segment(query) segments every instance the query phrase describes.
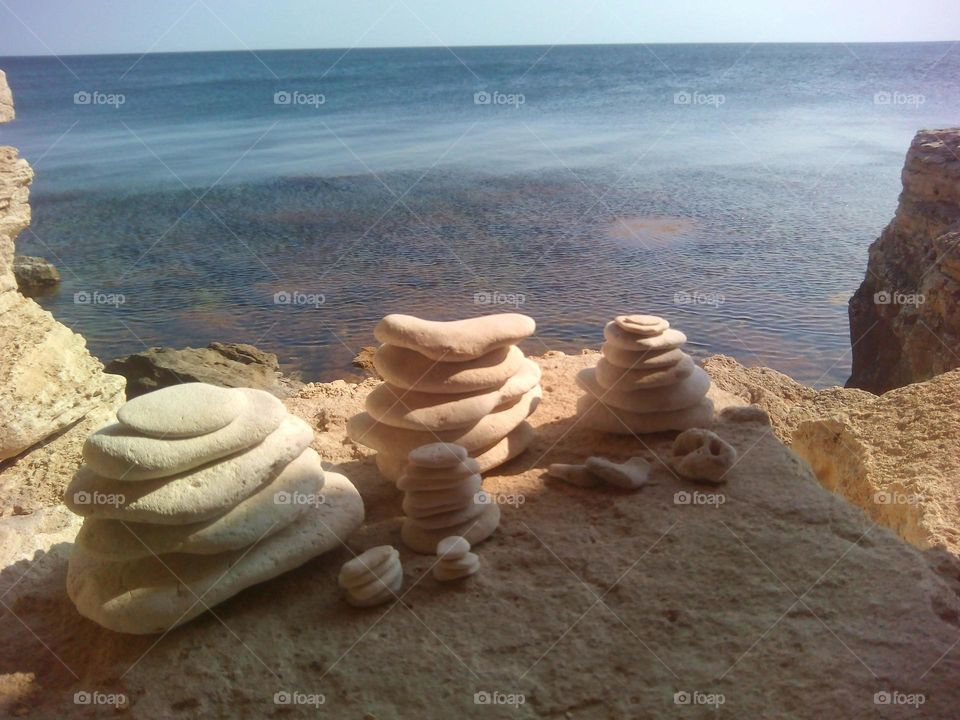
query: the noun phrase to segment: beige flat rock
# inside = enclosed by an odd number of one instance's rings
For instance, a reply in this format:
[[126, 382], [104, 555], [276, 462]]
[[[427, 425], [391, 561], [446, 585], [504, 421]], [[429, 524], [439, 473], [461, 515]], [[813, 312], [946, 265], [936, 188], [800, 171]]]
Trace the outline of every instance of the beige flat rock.
[[669, 367], [674, 365], [689, 355], [679, 348], [664, 350], [625, 350], [615, 346], [608, 342], [604, 342], [601, 346], [601, 352], [606, 360], [612, 365], [620, 368], [642, 370]]
[[670, 464], [679, 475], [688, 479], [714, 483], [719, 483], [725, 481], [729, 472], [737, 460], [737, 450], [714, 432], [699, 428], [693, 428], [683, 432], [675, 439], [669, 460]]
[[343, 564], [338, 576], [338, 584], [345, 589], [355, 588], [364, 585], [373, 578], [384, 576], [389, 570], [391, 565], [399, 561], [399, 552], [391, 545], [381, 545], [367, 550]]
[[614, 389], [626, 392], [675, 385], [690, 376], [696, 366], [691, 356], [687, 356], [671, 367], [648, 369], [626, 369], [617, 367], [611, 364], [604, 358], [600, 359], [595, 368], [595, 377], [597, 382], [606, 389]]
[[435, 579], [441, 582], [447, 582], [456, 580], [470, 576], [478, 572], [480, 568], [480, 558], [474, 553], [468, 552], [461, 557], [455, 558], [444, 557], [437, 562], [433, 569], [433, 574]]
[[269, 482], [308, 447], [313, 439], [313, 430], [303, 421], [289, 414], [281, 425], [257, 446], [216, 463], [166, 478], [137, 482], [120, 481], [98, 476], [87, 466], [81, 467], [65, 492], [64, 502], [74, 512], [83, 516], [170, 525], [178, 525], [209, 520], [225, 512]]
[[504, 313], [454, 321], [430, 321], [408, 315], [392, 314], [383, 318], [374, 329], [374, 335], [380, 342], [411, 349], [435, 360], [455, 361], [475, 359], [497, 348], [513, 345], [534, 333], [536, 326], [533, 318], [517, 313]]
[[478, 474], [463, 479], [455, 486], [433, 490], [406, 491], [402, 507], [403, 511], [407, 514], [424, 516], [438, 512], [440, 508], [461, 505], [471, 502], [475, 495], [480, 490], [482, 483], [482, 477]]
[[321, 491], [324, 484], [324, 474], [320, 458], [314, 450], [307, 448], [274, 479], [222, 515], [210, 521], [180, 525], [160, 525], [90, 517], [85, 520], [76, 539], [77, 545], [93, 557], [106, 560], [130, 560], [169, 553], [213, 554], [245, 547], [280, 530], [305, 512], [310, 504], [322, 501]]
[[416, 430], [438, 431], [465, 427], [475, 423], [498, 407], [518, 399], [538, 384], [540, 380], [540, 368], [534, 361], [524, 359], [519, 371], [499, 387], [488, 391], [452, 394], [442, 394], [405, 390], [383, 382], [366, 397], [365, 409], [375, 420], [395, 427]]
[[604, 404], [634, 413], [659, 412], [680, 410], [697, 404], [707, 393], [710, 388], [711, 382], [709, 375], [699, 367], [694, 367], [690, 376], [675, 385], [634, 391], [609, 390], [598, 383], [594, 368], [581, 370], [576, 379], [578, 385], [587, 391], [589, 397], [600, 399]]
[[238, 418], [248, 407], [247, 395], [235, 389], [224, 388], [204, 383], [193, 382], [168, 387], [136, 397], [123, 405], [117, 412], [117, 417], [121, 424], [136, 433], [161, 438], [182, 438], [199, 436], [222, 429]]
[[616, 434], [644, 434], [686, 429], [712, 425], [714, 417], [714, 405], [710, 399], [704, 398], [695, 405], [685, 409], [662, 412], [652, 412], [640, 414], [604, 405], [592, 397], [582, 396], [577, 404], [577, 413], [583, 416], [583, 425], [594, 430]]
[[377, 574], [368, 574], [364, 583], [347, 588], [346, 597], [348, 603], [353, 606], [363, 608], [372, 607], [396, 599], [402, 587], [403, 581], [403, 569], [397, 551], [392, 548], [394, 554], [377, 570]]
[[421, 527], [409, 518], [405, 519], [401, 528], [401, 538], [405, 545], [416, 552], [429, 555], [434, 554], [438, 543], [445, 538], [454, 535], [461, 536], [474, 546], [491, 536], [498, 526], [501, 514], [499, 505], [495, 503], [485, 505], [482, 514], [455, 526], [441, 528], [432, 530]]
[[455, 443], [447, 442], [428, 442], [416, 447], [409, 452], [407, 458], [408, 462], [416, 468], [422, 468], [432, 470], [460, 466], [468, 460], [468, 452], [465, 448]]
[[440, 468], [425, 468], [408, 464], [397, 481], [398, 490], [435, 490], [456, 485], [465, 478], [480, 473], [480, 465], [474, 458], [468, 458], [455, 466]]
[[615, 318], [614, 322], [624, 331], [631, 334], [647, 337], [658, 335], [670, 327], [669, 322], [661, 317], [651, 315], [637, 314], [620, 315]]
[[350, 439], [380, 452], [395, 454], [407, 454], [421, 446], [439, 442], [457, 444], [470, 451], [491, 446], [506, 436], [535, 411], [542, 395], [542, 389], [537, 385], [514, 403], [497, 409], [470, 427], [435, 432], [400, 429], [378, 422], [365, 412], [350, 418], [347, 428]]
[[[535, 432], [529, 423], [523, 422], [504, 438], [490, 447], [476, 451], [475, 461], [478, 468], [477, 472], [485, 473], [521, 455], [533, 442], [536, 438]], [[396, 483], [401, 478], [407, 463], [404, 457], [382, 453], [378, 453], [375, 457], [378, 470], [382, 476]]]
[[439, 362], [413, 350], [393, 345], [382, 345], [376, 351], [373, 359], [375, 368], [382, 378], [395, 387], [433, 393], [454, 394], [490, 390], [499, 387], [521, 369], [524, 359], [524, 353], [514, 345], [495, 349], [473, 360], [458, 362]]
[[617, 463], [602, 457], [594, 456], [587, 459], [585, 467], [588, 472], [598, 477], [609, 484], [625, 489], [636, 489], [646, 484], [649, 480], [651, 469], [650, 463], [643, 457], [633, 457], [622, 463]]
[[601, 481], [599, 478], [588, 471], [586, 465], [581, 464], [551, 463], [547, 469], [547, 475], [580, 487], [592, 487], [598, 485]]
[[612, 345], [620, 349], [633, 351], [644, 350], [663, 350], [679, 348], [686, 344], [687, 338], [685, 334], [672, 328], [666, 330], [661, 334], [651, 337], [643, 337], [628, 333], [618, 326], [615, 322], [611, 321], [604, 327], [604, 337]]
[[83, 457], [90, 470], [101, 476], [126, 481], [141, 481], [165, 477], [189, 470], [255, 445], [277, 429], [287, 414], [282, 402], [267, 392], [251, 389], [241, 389], [250, 404], [245, 412], [220, 430], [196, 437], [163, 439], [138, 435], [120, 423], [109, 425], [90, 436], [84, 446]]
[[458, 559], [465, 556], [471, 549], [470, 543], [464, 538], [460, 536], [450, 536], [445, 538], [438, 543], [436, 553], [438, 557], [451, 560]]
[[[67, 592], [80, 614], [107, 628], [118, 632], [138, 634], [161, 633], [188, 621], [246, 588], [270, 579], [295, 568], [314, 557], [341, 546], [363, 521], [364, 511], [362, 499], [348, 479], [335, 473], [328, 473], [324, 493], [326, 502], [316, 506], [282, 530], [254, 546], [215, 555], [172, 554], [127, 562], [99, 561], [76, 546], [70, 560], [67, 577]], [[285, 601], [279, 596], [274, 602], [281, 604]]]

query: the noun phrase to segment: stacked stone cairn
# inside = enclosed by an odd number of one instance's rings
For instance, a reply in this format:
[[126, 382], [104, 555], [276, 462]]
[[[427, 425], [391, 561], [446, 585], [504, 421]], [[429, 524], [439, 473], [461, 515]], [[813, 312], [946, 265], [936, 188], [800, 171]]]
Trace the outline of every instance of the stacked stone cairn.
[[67, 592], [81, 614], [114, 631], [139, 634], [164, 632], [191, 619], [247, 587], [281, 574], [337, 546], [363, 522], [364, 508], [360, 495], [345, 476], [323, 470], [319, 456], [310, 447], [314, 431], [303, 421], [289, 414], [278, 399], [266, 392], [249, 389], [227, 389], [201, 383], [187, 383], [140, 396], [120, 407], [116, 421], [91, 434], [83, 447], [84, 462], [67, 489], [65, 503], [84, 519], [68, 565]]
[[525, 420], [539, 405], [541, 394], [539, 365], [526, 358], [516, 343], [533, 334], [536, 322], [523, 314], [507, 313], [449, 322], [428, 321], [406, 315], [387, 315], [375, 328], [375, 337], [383, 343], [374, 354], [374, 365], [384, 381], [367, 396], [364, 412], [352, 417], [346, 429], [351, 440], [377, 450], [376, 464], [384, 476], [395, 482], [403, 471], [409, 453], [420, 446], [437, 442], [457, 444], [467, 449], [483, 473], [521, 454], [534, 440], [534, 430]]
[[586, 427], [605, 432], [619, 434], [643, 434], [712, 425], [714, 412], [713, 403], [706, 395], [710, 387], [710, 377], [682, 349], [687, 339], [683, 333], [671, 328], [665, 319], [650, 315], [622, 315], [607, 324], [604, 330], [605, 341], [601, 347], [602, 357], [594, 368], [585, 369], [577, 375], [577, 384], [587, 392], [578, 402], [577, 411]]
[[398, 481], [398, 488], [404, 492], [403, 509], [406, 516], [401, 528], [401, 538], [410, 549], [423, 554], [434, 554], [441, 540], [452, 536], [460, 537], [473, 546], [492, 535], [500, 521], [500, 508], [481, 487], [480, 462], [470, 457], [464, 447], [447, 443], [432, 443], [413, 450], [408, 457], [409, 463]]
[[346, 592], [345, 596], [348, 603], [356, 607], [372, 607], [397, 598], [403, 583], [403, 571], [398, 551], [390, 545], [383, 545], [368, 550], [343, 565], [338, 578], [338, 583]]
[[471, 552], [471, 545], [465, 538], [458, 536], [451, 536], [440, 541], [437, 546], [436, 552], [438, 559], [433, 569], [434, 578], [442, 583], [461, 579], [477, 573], [480, 568], [480, 559], [475, 553]]

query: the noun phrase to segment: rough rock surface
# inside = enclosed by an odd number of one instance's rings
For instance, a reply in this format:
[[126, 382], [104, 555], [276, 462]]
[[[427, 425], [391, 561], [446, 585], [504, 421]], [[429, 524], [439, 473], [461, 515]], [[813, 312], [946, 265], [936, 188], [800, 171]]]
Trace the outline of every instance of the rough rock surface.
[[[317, 717], [313, 705], [277, 704], [274, 698], [324, 696], [320, 716], [352, 718], [460, 717], [559, 718], [789, 717], [794, 718], [953, 717], [957, 701], [959, 598], [928, 564], [925, 552], [908, 544], [818, 483], [807, 465], [772, 436], [766, 423], [719, 421], [713, 429], [741, 454], [721, 491], [678, 480], [665, 465], [673, 433], [639, 438], [601, 436], [576, 425], [574, 375], [598, 356], [549, 354], [539, 360], [544, 371], [542, 407], [531, 419], [539, 434], [533, 448], [486, 479], [485, 488], [499, 498], [503, 518], [497, 533], [481, 546], [482, 572], [457, 584], [438, 584], [430, 572], [437, 558], [400, 551], [405, 573], [400, 602], [362, 611], [346, 605], [336, 582], [341, 564], [354, 556], [344, 548], [261, 586], [250, 588], [202, 617], [160, 638], [112, 634], [79, 617], [63, 593], [64, 562], [55, 556], [40, 578], [28, 574], [0, 620], [0, 689], [11, 712], [43, 718], [75, 717], [74, 692], [123, 693], [129, 717]], [[349, 543], [353, 553], [398, 541], [402, 493], [377, 475], [369, 450], [345, 440], [345, 419], [361, 410], [374, 381], [308, 385], [286, 405], [318, 429], [314, 447], [357, 484], [368, 509], [367, 523]], [[550, 462], [581, 462], [594, 453], [617, 461], [640, 455], [653, 462], [652, 483], [639, 494], [606, 487], [584, 489], [542, 477]], [[675, 692], [723, 694], [721, 709], [674, 704]], [[877, 692], [924, 693], [923, 706], [874, 704]], [[523, 694], [523, 705], [476, 705], [478, 693]], [[18, 576], [45, 559], [39, 551], [32, 560], [3, 569], [3, 577]], [[82, 708], [91, 717], [107, 708]]]
[[802, 422], [793, 436], [793, 449], [808, 461], [824, 486], [863, 508], [872, 519], [889, 527], [906, 540], [922, 548], [941, 546], [960, 558], [960, 370], [954, 370], [928, 381], [909, 385], [827, 418]]
[[289, 397], [303, 384], [281, 374], [277, 356], [247, 344], [211, 342], [207, 348], [189, 348], [180, 349], [157, 347], [113, 360], [107, 364], [107, 371], [127, 378], [127, 398], [130, 399], [151, 391], [185, 382], [202, 382], [225, 387], [244, 387], [264, 390], [280, 398]]
[[15, 115], [12, 94], [6, 79], [5, 73], [0, 69], [0, 123], [5, 123], [14, 119]]
[[738, 397], [746, 404], [757, 405], [768, 413], [773, 431], [780, 440], [789, 445], [794, 432], [800, 423], [806, 420], [825, 417], [836, 412], [873, 400], [876, 396], [868, 392], [856, 389], [832, 388], [817, 390], [803, 385], [775, 370], [763, 367], [745, 367], [729, 356], [716, 355], [705, 359], [702, 365], [711, 377], [714, 385]]
[[56, 267], [44, 258], [32, 256], [15, 255], [13, 268], [18, 287], [24, 294], [41, 290], [57, 285], [60, 281], [60, 274]]
[[960, 365], [960, 232], [960, 142], [960, 128], [918, 131], [908, 151], [902, 174], [903, 187], [895, 217], [871, 246], [865, 280], [850, 301], [849, 310], [852, 351], [852, 373], [846, 385], [878, 393], [935, 376]]
[[[121, 399], [123, 386], [122, 378], [104, 374], [102, 364], [89, 354], [83, 338], [58, 322], [38, 305], [19, 293], [13, 271], [15, 238], [30, 222], [28, 193], [33, 174], [28, 164], [20, 158], [14, 148], [0, 146], [0, 347], [3, 353], [0, 359], [0, 461], [16, 456], [48, 437], [63, 430], [101, 407], [117, 408]], [[0, 114], [6, 97], [9, 102], [9, 90], [4, 77], [0, 76]], [[0, 469], [0, 487], [7, 486], [6, 469]]]

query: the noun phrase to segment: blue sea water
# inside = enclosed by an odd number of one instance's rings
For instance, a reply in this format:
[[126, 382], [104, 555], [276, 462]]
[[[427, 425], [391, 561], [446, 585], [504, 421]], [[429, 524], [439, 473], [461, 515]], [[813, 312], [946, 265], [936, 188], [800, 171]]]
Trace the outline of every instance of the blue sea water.
[[62, 269], [62, 288], [39, 302], [86, 338], [92, 350], [104, 360], [155, 345], [201, 346], [212, 340], [250, 342], [277, 353], [286, 367], [312, 379], [338, 376], [361, 346], [373, 344], [372, 327], [383, 313], [405, 312], [443, 319], [517, 309], [538, 319], [538, 337], [525, 346], [530, 353], [598, 345], [608, 317], [626, 311], [662, 314], [687, 333], [696, 355], [726, 352], [749, 364], [766, 364], [818, 386], [842, 383], [850, 369], [846, 301], [864, 276], [867, 247], [894, 214], [904, 153], [916, 129], [957, 125], [960, 105], [960, 48], [949, 43], [854, 45], [654, 45], [273, 51], [0, 59], [14, 93], [18, 119], [0, 129], [0, 143], [17, 146], [37, 171], [32, 192], [33, 226], [18, 239], [18, 252], [49, 257]]

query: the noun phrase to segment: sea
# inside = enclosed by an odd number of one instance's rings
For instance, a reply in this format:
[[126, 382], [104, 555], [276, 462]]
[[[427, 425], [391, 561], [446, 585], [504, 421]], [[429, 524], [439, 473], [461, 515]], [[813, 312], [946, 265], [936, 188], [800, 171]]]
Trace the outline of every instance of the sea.
[[844, 383], [851, 363], [846, 303], [865, 275], [868, 247], [895, 213], [905, 152], [917, 129], [955, 126], [960, 120], [960, 47], [953, 43], [835, 44], [610, 45], [316, 50], [0, 58], [14, 94], [17, 120], [0, 128], [0, 144], [16, 146], [34, 168], [32, 226], [17, 239], [18, 253], [48, 257], [63, 275], [59, 290], [37, 298], [54, 316], [85, 336], [92, 352], [105, 361], [154, 346], [201, 347], [212, 341], [248, 342], [278, 355], [284, 369], [307, 380], [328, 380], [350, 372], [353, 355], [374, 342], [373, 327], [388, 312], [448, 320], [496, 312], [522, 312], [537, 319], [537, 335], [523, 346], [529, 354], [599, 347], [605, 322], [620, 313], [660, 314], [688, 335], [693, 355], [728, 354], [748, 365], [767, 365], [817, 388]]

